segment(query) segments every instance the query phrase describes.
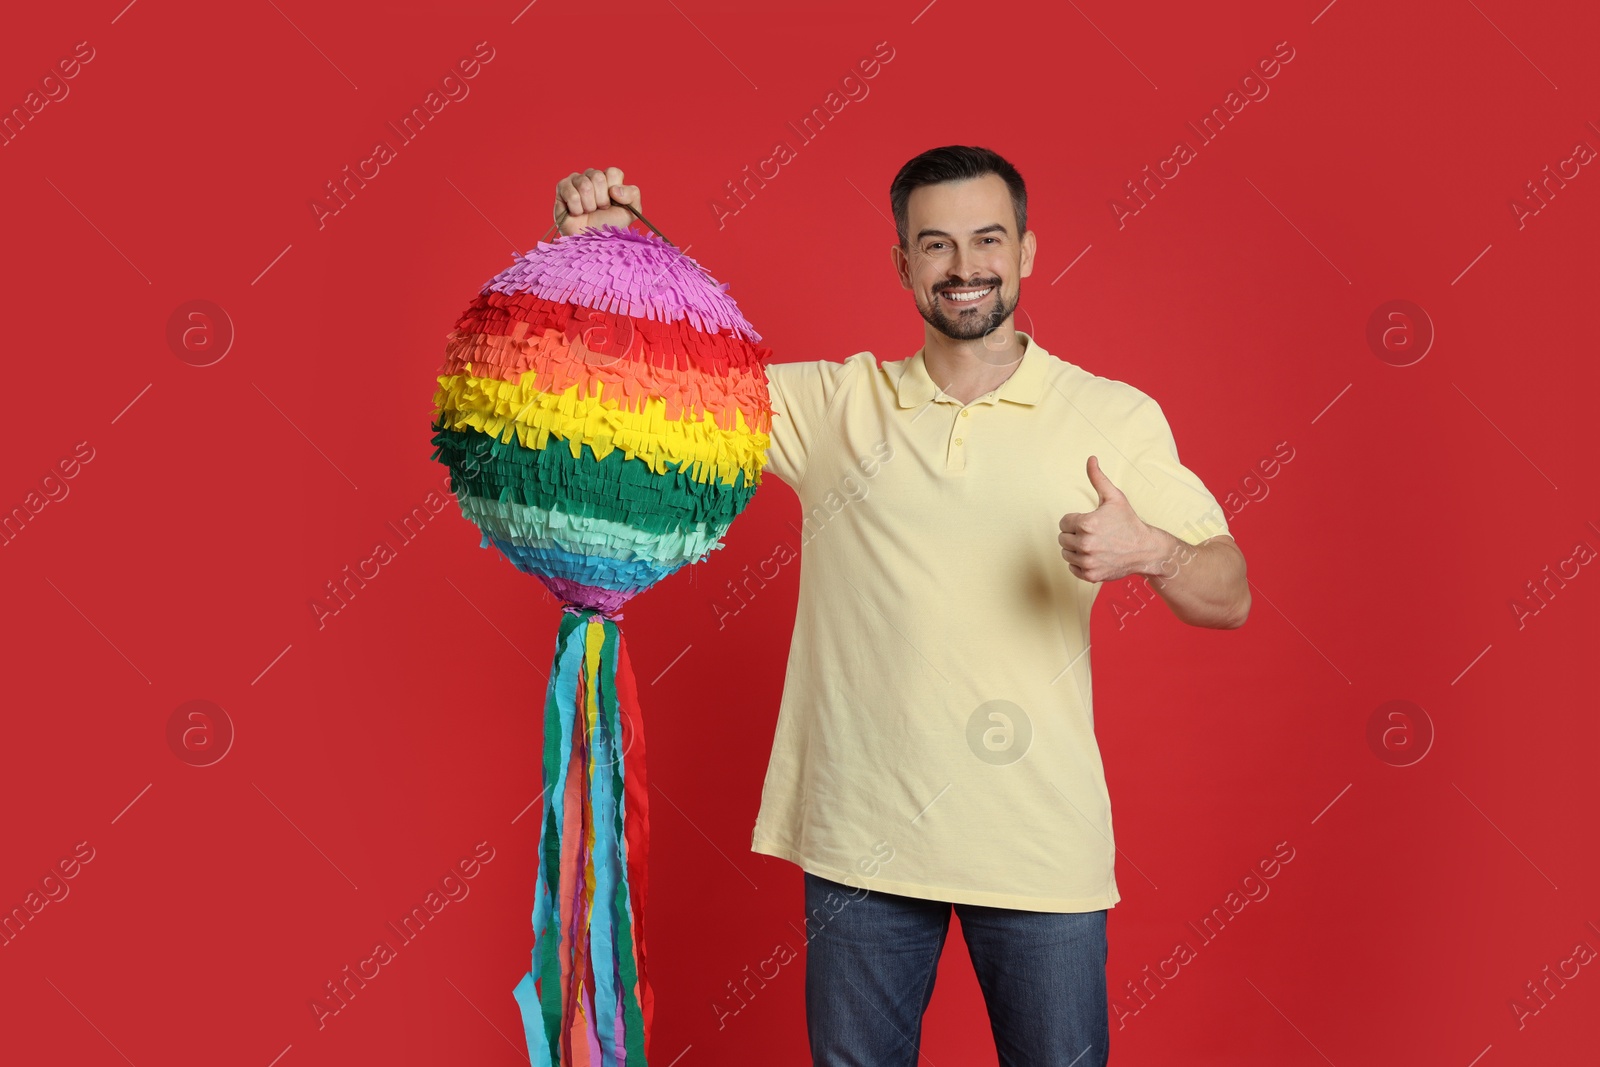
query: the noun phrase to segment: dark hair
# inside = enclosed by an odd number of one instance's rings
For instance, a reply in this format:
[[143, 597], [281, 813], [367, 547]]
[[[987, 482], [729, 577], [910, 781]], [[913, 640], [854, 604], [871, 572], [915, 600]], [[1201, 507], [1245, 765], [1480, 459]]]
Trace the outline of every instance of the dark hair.
[[904, 164], [891, 183], [890, 198], [897, 233], [902, 249], [908, 246], [908, 206], [911, 193], [918, 187], [945, 182], [966, 180], [992, 174], [1002, 177], [1009, 189], [1014, 210], [1018, 238], [1026, 231], [1027, 197], [1024, 180], [1015, 167], [1000, 155], [987, 148], [968, 146], [945, 146], [925, 151]]

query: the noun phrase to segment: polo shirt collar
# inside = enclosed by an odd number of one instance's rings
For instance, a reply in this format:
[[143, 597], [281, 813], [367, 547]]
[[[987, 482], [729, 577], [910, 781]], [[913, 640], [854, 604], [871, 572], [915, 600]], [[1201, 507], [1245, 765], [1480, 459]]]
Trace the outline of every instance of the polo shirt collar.
[[[1050, 356], [1032, 337], [1023, 331], [1017, 330], [1017, 334], [1027, 342], [1021, 363], [1006, 381], [996, 390], [995, 399], [1030, 405], [1037, 403], [1042, 396], [1046, 385], [1046, 371]], [[900, 408], [914, 407], [934, 399], [941, 391], [932, 379], [925, 366], [924, 349], [920, 349], [906, 361], [897, 384], [897, 397]]]

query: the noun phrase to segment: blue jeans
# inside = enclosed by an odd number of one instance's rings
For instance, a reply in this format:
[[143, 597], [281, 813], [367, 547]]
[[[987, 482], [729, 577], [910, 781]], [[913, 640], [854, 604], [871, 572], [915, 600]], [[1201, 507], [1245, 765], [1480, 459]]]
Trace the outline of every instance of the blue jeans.
[[1109, 1027], [1106, 982], [1106, 910], [1074, 913], [1039, 912], [920, 899], [851, 887], [805, 872], [807, 1025], [813, 1064], [819, 1067], [915, 1067], [919, 1057], [922, 1018], [930, 1000], [953, 905], [983, 994], [1001, 1067], [1104, 1067], [1108, 1060]]

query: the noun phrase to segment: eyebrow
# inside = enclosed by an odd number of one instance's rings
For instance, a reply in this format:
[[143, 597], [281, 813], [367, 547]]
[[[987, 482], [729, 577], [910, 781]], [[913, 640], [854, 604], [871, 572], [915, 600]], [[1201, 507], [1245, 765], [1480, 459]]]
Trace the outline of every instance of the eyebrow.
[[[1009, 233], [1005, 225], [997, 222], [982, 227], [971, 231], [973, 236], [996, 231], [1004, 233]], [[916, 239], [920, 242], [924, 237], [933, 236], [953, 237], [953, 235], [941, 230], [925, 228], [916, 234]]]

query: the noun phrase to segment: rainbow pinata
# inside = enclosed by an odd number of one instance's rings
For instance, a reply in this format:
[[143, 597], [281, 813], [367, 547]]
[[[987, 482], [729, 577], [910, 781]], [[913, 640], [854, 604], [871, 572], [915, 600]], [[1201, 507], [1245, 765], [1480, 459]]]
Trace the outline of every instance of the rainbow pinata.
[[772, 416], [764, 367], [770, 355], [720, 282], [662, 238], [607, 225], [543, 243], [486, 284], [450, 333], [434, 399], [433, 458], [446, 463], [462, 512], [518, 570], [537, 576], [565, 606], [541, 712], [543, 782], [531, 967], [515, 987], [531, 1066], [645, 1067], [653, 1006], [643, 934], [649, 825], [643, 725], [618, 609], [630, 598], [714, 549], [759, 485]]
[[758, 487], [772, 417], [763, 365], [771, 354], [726, 292], [698, 263], [655, 235], [604, 225], [540, 245], [488, 282], [449, 335], [435, 403], [436, 457], [448, 465], [463, 512], [519, 570], [538, 576], [561, 602], [611, 615], [625, 600], [713, 550]]

